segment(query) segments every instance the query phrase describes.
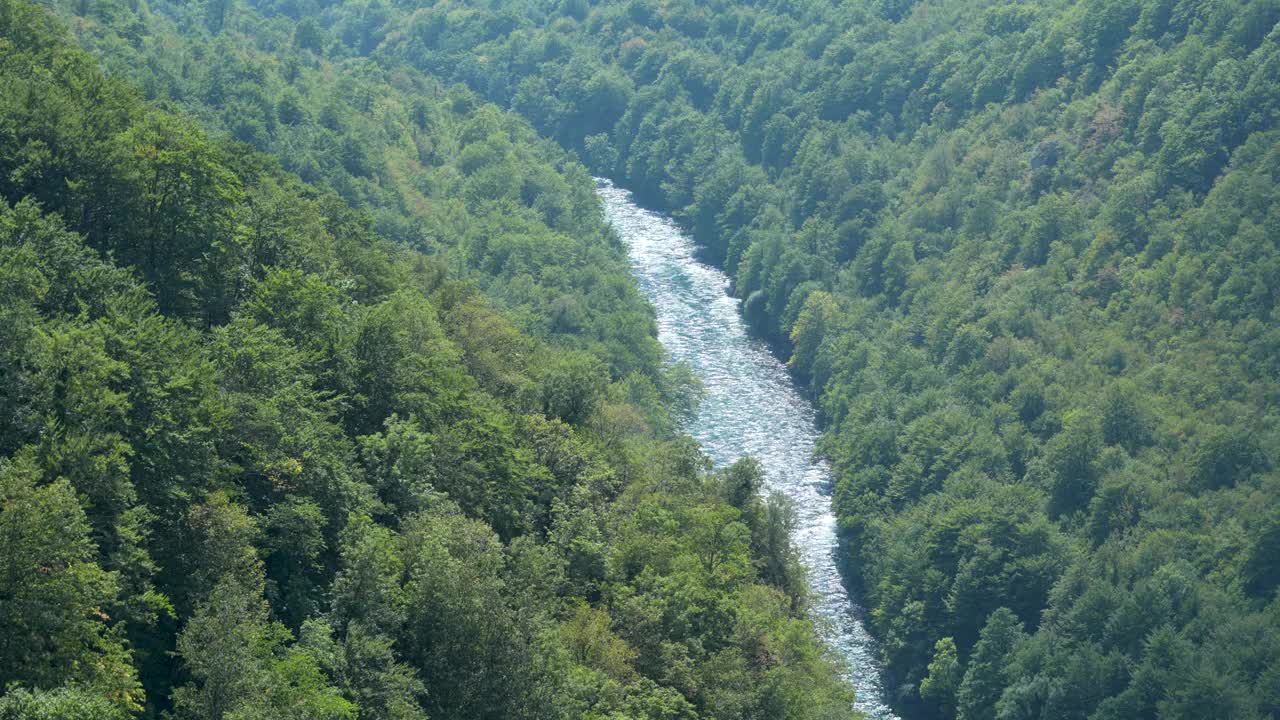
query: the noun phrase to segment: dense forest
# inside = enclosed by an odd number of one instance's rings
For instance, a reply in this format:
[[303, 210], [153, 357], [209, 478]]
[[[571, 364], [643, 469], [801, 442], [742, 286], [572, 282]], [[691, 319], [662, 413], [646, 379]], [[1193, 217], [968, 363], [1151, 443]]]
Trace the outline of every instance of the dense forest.
[[319, 10], [333, 53], [369, 53], [464, 82], [486, 98], [522, 113], [540, 130], [686, 225], [712, 261], [731, 273], [747, 319], [780, 350], [820, 403], [850, 577], [865, 600], [901, 712], [920, 718], [1280, 718], [1280, 429], [1276, 412], [1280, 398], [1280, 127], [1280, 4], [1272, 0], [1053, 0], [1035, 3], [886, 0], [764, 2], [620, 0], [506, 3], [264, 3], [261, 9], [286, 17]]
[[806, 616], [807, 591], [788, 536], [793, 511], [782, 500], [760, 497], [761, 469], [750, 459], [718, 470], [675, 428], [699, 397], [687, 368], [664, 366], [651, 312], [638, 294], [583, 166], [516, 116], [421, 71], [325, 51], [327, 31], [309, 22], [269, 21], [231, 5], [87, 2], [73, 7], [0, 0], [0, 718], [7, 720], [282, 720], [572, 718], [643, 720], [852, 717], [851, 700]]
[[759, 500], [757, 465], [714, 470], [677, 429], [699, 394], [686, 369], [666, 367], [621, 248], [601, 219], [589, 174], [608, 176], [679, 220], [733, 283], [747, 322], [777, 350], [819, 404], [848, 573], [879, 644], [895, 708], [910, 719], [1280, 719], [1280, 3], [1275, 0], [440, 0], [44, 0], [0, 0], [0, 494], [1, 718], [189, 717], [194, 718], [847, 718], [849, 703], [811, 630], [783, 502]]

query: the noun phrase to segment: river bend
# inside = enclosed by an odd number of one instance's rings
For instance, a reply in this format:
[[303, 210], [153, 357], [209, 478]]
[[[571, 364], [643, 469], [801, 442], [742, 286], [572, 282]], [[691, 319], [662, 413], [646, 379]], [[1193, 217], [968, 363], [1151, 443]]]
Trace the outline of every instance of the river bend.
[[898, 720], [884, 701], [874, 642], [859, 619], [860, 609], [854, 604], [838, 570], [836, 524], [829, 498], [830, 468], [813, 454], [818, 435], [812, 404], [798, 392], [786, 370], [762, 342], [749, 336], [735, 299], [728, 294], [729, 278], [720, 270], [695, 260], [695, 244], [669, 218], [636, 206], [628, 192], [602, 180], [597, 183], [607, 217], [628, 249], [632, 269], [643, 293], [655, 307], [659, 339], [673, 361], [686, 361], [705, 385], [706, 395], [697, 414], [683, 429], [700, 443], [717, 466], [725, 466], [748, 454], [761, 462], [766, 472], [767, 491], [778, 491], [793, 499], [799, 519], [793, 539], [806, 566], [810, 588], [815, 596], [812, 609], [824, 642], [845, 662], [847, 678], [857, 693], [856, 706], [871, 720]]

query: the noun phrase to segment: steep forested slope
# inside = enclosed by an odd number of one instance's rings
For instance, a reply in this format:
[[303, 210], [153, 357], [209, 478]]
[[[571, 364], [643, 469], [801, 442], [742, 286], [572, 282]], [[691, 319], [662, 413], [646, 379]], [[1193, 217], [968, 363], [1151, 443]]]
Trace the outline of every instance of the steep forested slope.
[[[429, 78], [368, 63], [287, 62], [216, 16], [217, 41], [204, 24], [180, 33], [146, 8], [89, 2], [79, 29], [120, 47], [99, 49], [116, 74], [105, 74], [42, 9], [23, 0], [0, 0], [0, 689], [0, 718], [55, 720], [144, 717], [266, 719], [849, 717], [849, 700], [803, 617], [804, 589], [786, 536], [787, 510], [758, 498], [759, 471], [750, 461], [713, 473], [694, 444], [672, 436], [672, 414], [697, 394], [678, 373], [663, 372], [650, 318], [604, 225], [586, 172], [514, 119], [463, 90], [445, 93]], [[121, 76], [188, 57], [157, 105]], [[252, 111], [227, 109], [257, 89], [277, 118], [246, 135]], [[243, 76], [208, 81], [226, 95], [190, 96], [178, 80], [226, 70]], [[216, 49], [242, 65], [207, 60]]]
[[732, 272], [749, 321], [778, 344], [818, 397], [827, 429], [825, 447], [840, 475], [836, 496], [854, 575], [865, 596], [902, 708], [920, 716], [979, 718], [1260, 718], [1280, 714], [1279, 479], [1276, 475], [1280, 275], [1280, 128], [1280, 5], [1273, 0], [1067, 0], [1010, 4], [971, 0], [802, 2], [292, 2], [261, 1], [254, 7], [280, 17], [318, 16], [318, 41], [331, 55], [367, 54], [454, 78], [527, 116], [542, 131], [686, 223], [712, 259]]

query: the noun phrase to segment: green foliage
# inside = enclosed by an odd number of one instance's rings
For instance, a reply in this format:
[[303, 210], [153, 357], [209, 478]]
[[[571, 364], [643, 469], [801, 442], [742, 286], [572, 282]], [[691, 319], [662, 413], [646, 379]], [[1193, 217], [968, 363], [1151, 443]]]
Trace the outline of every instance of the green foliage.
[[207, 720], [222, 718], [321, 718], [325, 720], [349, 720], [356, 717], [356, 706], [341, 697], [322, 674], [318, 662], [303, 649], [285, 647], [290, 635], [283, 626], [267, 621], [267, 604], [262, 600], [260, 588], [245, 586], [239, 578], [227, 576], [213, 589], [186, 626], [178, 640], [178, 649], [194, 682], [175, 691], [177, 717]]
[[[396, 13], [378, 54], [459, 81], [514, 109], [588, 163], [683, 223], [710, 258], [731, 273], [748, 325], [773, 343], [819, 402], [849, 563], [897, 686], [900, 710], [926, 717], [1177, 717], [1218, 714], [1265, 718], [1271, 693], [1260, 684], [1274, 662], [1274, 631], [1260, 633], [1258, 654], [1234, 652], [1205, 627], [1265, 624], [1277, 584], [1269, 553], [1280, 437], [1276, 416], [1279, 185], [1280, 49], [1275, 2], [1172, 3], [1159, 0], [1071, 0], [994, 6], [971, 2], [640, 3], [608, 0], [591, 6], [453, 1], [416, 13]], [[969, 698], [947, 678], [968, 670], [987, 617], [1003, 605], [1026, 630], [989, 659]], [[1170, 602], [1167, 633], [1142, 620], [1145, 593], [1175, 580], [1197, 603]], [[1178, 662], [1154, 659], [1175, 646]]]
[[594, 357], [584, 354], [572, 354], [556, 358], [540, 365], [538, 372], [541, 376], [539, 392], [543, 414], [550, 418], [557, 418], [571, 424], [580, 424], [590, 418], [600, 402], [607, 381], [605, 370]]
[[1006, 669], [1009, 657], [1020, 640], [1024, 637], [1022, 627], [1014, 615], [1005, 608], [998, 608], [988, 618], [974, 647], [957, 694], [957, 717], [966, 719], [988, 717], [993, 715], [996, 702], [1010, 681]]
[[12, 690], [0, 698], [0, 718], [7, 720], [122, 720], [129, 715], [94, 693], [71, 688], [60, 688], [49, 692], [18, 690]]
[[[673, 427], [665, 404], [693, 395], [660, 373], [652, 320], [629, 281], [620, 248], [602, 224], [585, 169], [485, 99], [511, 106], [543, 133], [685, 223], [711, 259], [730, 270], [750, 326], [774, 342], [819, 402], [845, 546], [904, 710], [935, 717], [1265, 717], [1276, 713], [1275, 527], [1280, 226], [1276, 4], [1069, 0], [984, 7], [965, 0], [788, 4], [592, 3], [148, 3], [52, 3], [108, 69], [325, 190], [306, 187], [244, 148], [214, 140], [99, 73], [25, 3], [0, 4], [0, 190], [8, 202], [0, 280], [0, 450], [27, 463], [38, 482], [82, 495], [91, 560], [118, 578], [105, 626], [130, 638], [154, 714], [174, 681], [158, 669], [177, 616], [189, 619], [227, 571], [251, 579], [261, 559], [272, 616], [313, 631], [333, 576], [333, 625], [314, 660], [345, 698], [388, 718], [424, 702], [436, 717], [462, 717], [466, 690], [429, 637], [445, 615], [474, 630], [476, 644], [442, 631], [469, 667], [509, 666], [513, 682], [485, 698], [490, 713], [633, 717], [816, 717], [842, 702], [797, 612], [803, 606], [782, 503], [750, 501], [748, 465], [710, 476], [688, 446], [645, 438]], [[520, 647], [499, 646], [467, 604], [484, 607]], [[459, 548], [421, 524], [434, 517], [472, 542]], [[415, 561], [439, 570], [439, 584], [405, 579]], [[286, 686], [328, 692], [300, 669]], [[408, 627], [419, 629], [412, 663], [401, 655]], [[373, 665], [360, 675], [342, 653]], [[441, 615], [412, 611], [412, 595]]]
[[[65, 479], [41, 484], [40, 475], [27, 453], [0, 463], [0, 536], [6, 538], [0, 560], [0, 576], [5, 578], [6, 591], [0, 598], [0, 621], [5, 628], [0, 645], [0, 682], [53, 690], [63, 683], [75, 683], [110, 701], [111, 712], [138, 709], [140, 693], [128, 650], [103, 610], [117, 594], [116, 577], [94, 562], [95, 548], [89, 536], [89, 524], [72, 488]], [[42, 712], [57, 717], [58, 698], [36, 696], [9, 704], [16, 716], [37, 716]]]
[[[0, 516], [0, 717], [26, 720], [135, 717], [216, 720], [309, 719], [851, 717], [851, 700], [801, 612], [805, 591], [782, 506], [757, 499], [758, 470], [728, 482], [674, 428], [700, 395], [687, 368], [662, 369], [652, 316], [630, 279], [623, 249], [605, 225], [586, 170], [515, 117], [409, 66], [353, 57], [345, 44], [367, 53], [386, 37], [391, 8], [375, 3], [330, 23], [313, 3], [52, 3], [80, 42], [96, 51], [103, 68], [26, 0], [0, 0]], [[580, 120], [610, 127], [630, 104], [633, 82], [615, 67], [585, 67], [577, 91], [598, 109]]]
[[933, 659], [928, 666], [928, 674], [921, 683], [920, 692], [922, 699], [938, 706], [942, 712], [951, 712], [955, 705], [957, 692], [961, 683], [961, 668], [954, 641], [950, 638], [944, 638], [935, 644]]

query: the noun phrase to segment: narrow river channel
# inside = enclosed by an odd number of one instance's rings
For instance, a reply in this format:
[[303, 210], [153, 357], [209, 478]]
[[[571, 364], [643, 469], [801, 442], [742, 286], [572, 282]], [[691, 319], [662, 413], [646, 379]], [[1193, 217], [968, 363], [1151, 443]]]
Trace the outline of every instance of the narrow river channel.
[[785, 368], [759, 339], [750, 338], [735, 299], [728, 295], [729, 279], [724, 273], [695, 259], [693, 242], [669, 218], [636, 206], [628, 193], [604, 180], [597, 185], [607, 216], [628, 249], [632, 268], [642, 291], [656, 308], [659, 339], [674, 361], [688, 362], [708, 391], [697, 415], [684, 429], [700, 443], [718, 467], [749, 455], [759, 460], [766, 470], [768, 490], [780, 492], [793, 499], [799, 518], [794, 538], [807, 569], [815, 599], [813, 610], [825, 642], [846, 662], [848, 679], [857, 692], [857, 708], [872, 720], [897, 720], [884, 700], [874, 643], [858, 616], [859, 611], [844, 585], [836, 563], [836, 522], [829, 503], [830, 469], [812, 453], [818, 436], [812, 404], [796, 390]]

